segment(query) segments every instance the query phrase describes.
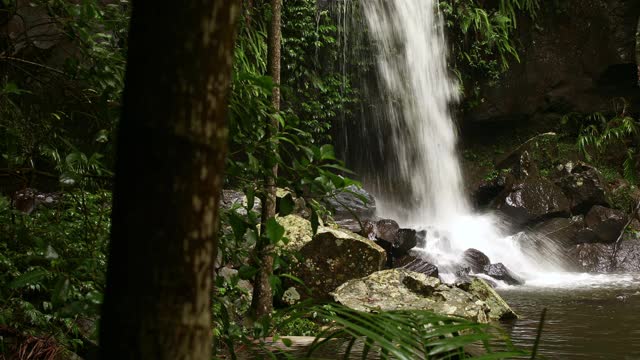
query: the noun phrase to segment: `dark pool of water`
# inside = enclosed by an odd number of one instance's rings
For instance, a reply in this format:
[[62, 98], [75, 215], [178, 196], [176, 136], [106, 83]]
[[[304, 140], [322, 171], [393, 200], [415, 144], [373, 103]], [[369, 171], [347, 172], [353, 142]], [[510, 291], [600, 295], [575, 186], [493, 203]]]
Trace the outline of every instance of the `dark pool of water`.
[[540, 345], [539, 353], [550, 359], [635, 359], [640, 359], [640, 282], [634, 281], [629, 283], [619, 284], [613, 287], [604, 285], [596, 286], [579, 286], [572, 288], [514, 288], [499, 292], [521, 317], [518, 321], [504, 325], [512, 336], [515, 344], [530, 349], [536, 336], [540, 316], [543, 309], [548, 308]]

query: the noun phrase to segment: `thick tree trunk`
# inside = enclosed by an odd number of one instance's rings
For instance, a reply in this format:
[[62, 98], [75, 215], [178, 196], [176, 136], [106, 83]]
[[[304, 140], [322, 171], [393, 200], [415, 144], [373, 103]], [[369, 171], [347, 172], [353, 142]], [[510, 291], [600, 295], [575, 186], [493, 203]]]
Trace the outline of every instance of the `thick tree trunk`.
[[638, 86], [640, 86], [640, 17], [638, 20], [637, 29], [635, 37], [636, 42], [634, 43], [636, 44], [635, 51], [636, 62], [638, 70]]
[[[273, 249], [264, 233], [256, 247], [256, 253], [260, 261], [259, 270], [256, 276], [252, 301], [252, 309], [256, 318], [271, 314], [273, 307], [273, 291], [269, 279], [273, 272]], [[268, 71], [275, 85], [272, 91], [272, 104], [275, 114], [280, 111], [280, 84], [281, 50], [281, 20], [282, 0], [271, 0], [272, 17], [268, 39]], [[276, 163], [265, 179], [265, 193], [261, 216], [262, 222], [262, 229], [266, 229], [266, 221], [276, 215], [276, 182], [278, 167]], [[271, 138], [278, 130], [278, 120], [274, 115], [267, 126], [266, 136]], [[276, 153], [277, 148], [271, 150]]]
[[100, 358], [105, 359], [192, 359], [211, 360], [211, 325], [212, 268], [217, 246], [216, 238], [218, 201], [222, 186], [227, 130], [225, 120], [237, 18], [240, 12], [240, 0], [200, 1], [188, 0], [172, 5], [162, 4], [149, 0], [137, 0], [133, 5], [123, 112], [119, 130], [111, 241], [106, 291], [100, 330]]

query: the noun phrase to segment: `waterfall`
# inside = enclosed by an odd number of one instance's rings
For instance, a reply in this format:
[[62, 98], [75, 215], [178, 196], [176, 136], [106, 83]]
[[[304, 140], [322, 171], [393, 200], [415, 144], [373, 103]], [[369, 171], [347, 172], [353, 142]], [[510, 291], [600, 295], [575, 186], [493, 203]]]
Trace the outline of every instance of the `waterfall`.
[[[355, 55], [359, 63], [364, 57], [361, 49], [354, 53], [358, 41], [367, 41], [372, 49], [368, 55], [376, 74], [359, 73], [361, 96], [367, 103], [361, 114], [362, 123], [341, 128], [340, 135], [351, 145], [343, 147], [347, 157], [357, 155], [350, 165], [363, 175], [365, 186], [375, 192], [379, 217], [397, 219], [402, 226], [427, 230], [426, 248], [422, 249], [426, 256], [439, 266], [441, 275], [452, 277], [465, 250], [472, 248], [482, 251], [495, 263], [501, 262], [527, 280], [537, 281], [543, 273], [549, 275], [564, 271], [558, 260], [564, 258], [560, 249], [538, 235], [522, 233], [506, 237], [506, 223], [494, 214], [474, 214], [466, 198], [461, 167], [457, 151], [457, 129], [450, 110], [459, 99], [459, 88], [447, 66], [447, 47], [442, 16], [436, 0], [341, 0], [336, 2], [344, 58], [343, 70], [348, 72], [347, 58]], [[354, 13], [358, 7], [361, 13]]]
[[[361, 2], [370, 34], [376, 43], [378, 72], [384, 85], [386, 97], [387, 121], [390, 126], [390, 136], [399, 171], [398, 175], [407, 182], [415, 208], [405, 220], [414, 223], [440, 223], [460, 214], [469, 213], [469, 207], [465, 198], [461, 170], [456, 148], [458, 135], [450, 113], [449, 105], [458, 100], [458, 86], [450, 76], [446, 61], [447, 49], [443, 28], [443, 20], [437, 8], [437, 0], [369, 0]], [[382, 209], [393, 215], [393, 209]]]

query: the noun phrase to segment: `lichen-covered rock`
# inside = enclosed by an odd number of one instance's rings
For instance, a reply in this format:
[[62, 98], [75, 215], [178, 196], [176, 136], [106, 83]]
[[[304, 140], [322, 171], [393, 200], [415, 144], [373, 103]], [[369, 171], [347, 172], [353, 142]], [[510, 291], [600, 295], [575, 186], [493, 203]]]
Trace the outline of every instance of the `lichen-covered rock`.
[[569, 202], [562, 190], [549, 180], [541, 177], [530, 177], [523, 181], [514, 183], [511, 187], [504, 191], [496, 200], [494, 207], [506, 215], [512, 221], [517, 225], [530, 224], [551, 217], [565, 217], [569, 216]]
[[302, 280], [315, 299], [330, 299], [329, 293], [338, 286], [349, 280], [366, 276], [383, 268], [386, 260], [385, 251], [370, 240], [349, 231], [320, 226], [315, 236], [312, 236], [311, 222], [295, 215], [290, 215], [282, 218], [278, 218], [278, 222], [285, 227], [285, 236], [290, 240], [283, 248], [298, 253], [300, 261], [294, 260], [292, 266], [292, 275]]
[[517, 315], [510, 307], [485, 279], [474, 278], [468, 288], [469, 292], [479, 298], [483, 301], [486, 302], [490, 309], [489, 318], [493, 320], [500, 320], [513, 319], [517, 318]]
[[283, 248], [290, 251], [298, 251], [306, 244], [312, 240], [312, 227], [310, 221], [296, 215], [289, 215], [277, 218], [277, 222], [284, 227], [285, 231], [284, 236], [289, 241], [283, 245]]
[[456, 287], [441, 283], [439, 279], [403, 269], [392, 269], [377, 272], [363, 278], [352, 280], [338, 287], [332, 294], [335, 301], [354, 309], [362, 311], [388, 310], [427, 310], [444, 315], [461, 317], [484, 323], [494, 320], [516, 316], [514, 312], [504, 302], [497, 293], [488, 290], [480, 284], [484, 282], [480, 279], [476, 279], [475, 291], [468, 292]]

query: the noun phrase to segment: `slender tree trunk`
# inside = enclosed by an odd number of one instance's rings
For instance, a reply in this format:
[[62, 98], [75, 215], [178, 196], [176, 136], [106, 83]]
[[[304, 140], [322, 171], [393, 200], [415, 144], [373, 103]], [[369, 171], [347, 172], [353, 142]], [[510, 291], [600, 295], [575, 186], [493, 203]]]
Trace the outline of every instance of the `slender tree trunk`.
[[[278, 167], [275, 163], [265, 178], [264, 198], [261, 218], [263, 233], [256, 247], [256, 253], [260, 261], [259, 270], [256, 276], [252, 301], [252, 309], [256, 318], [271, 314], [273, 307], [273, 291], [269, 279], [273, 273], [273, 248], [264, 234], [266, 221], [276, 216], [276, 182]], [[271, 0], [271, 6], [272, 16], [268, 39], [268, 71], [275, 85], [272, 91], [272, 105], [276, 115], [280, 110], [280, 89], [281, 45], [281, 20], [282, 0]], [[273, 137], [278, 130], [278, 120], [274, 115], [267, 124], [266, 138]], [[277, 151], [277, 145], [273, 145], [272, 153]]]
[[105, 299], [102, 312], [100, 335], [100, 359], [165, 359], [169, 360], [188, 359], [211, 360], [211, 315], [212, 270], [217, 248], [218, 201], [222, 186], [227, 130], [225, 120], [237, 18], [240, 12], [240, 0], [197, 1], [187, 0], [174, 4], [162, 4], [149, 0], [134, 0], [130, 33], [128, 61], [122, 118], [119, 129], [111, 240]]

